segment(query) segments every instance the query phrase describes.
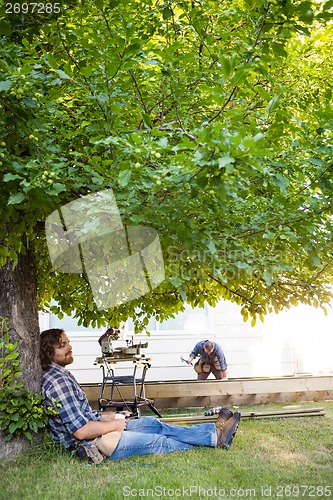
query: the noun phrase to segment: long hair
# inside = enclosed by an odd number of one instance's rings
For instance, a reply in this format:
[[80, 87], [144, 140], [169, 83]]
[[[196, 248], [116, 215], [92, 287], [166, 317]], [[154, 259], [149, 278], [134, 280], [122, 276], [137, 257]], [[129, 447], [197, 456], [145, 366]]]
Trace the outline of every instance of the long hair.
[[62, 329], [53, 328], [53, 329], [44, 330], [40, 335], [39, 350], [39, 355], [41, 363], [42, 369], [44, 370], [48, 369], [51, 365], [53, 361], [55, 351], [55, 347], [59, 344], [61, 336], [65, 331]]

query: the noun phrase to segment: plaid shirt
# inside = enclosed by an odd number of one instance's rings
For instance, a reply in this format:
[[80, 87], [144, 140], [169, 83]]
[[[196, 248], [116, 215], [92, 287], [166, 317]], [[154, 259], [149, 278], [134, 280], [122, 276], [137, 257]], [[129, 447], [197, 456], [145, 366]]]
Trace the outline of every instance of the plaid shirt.
[[[44, 371], [42, 379], [42, 383], [41, 390], [45, 398], [45, 407], [52, 406], [58, 411], [58, 416], [49, 416], [49, 432], [54, 441], [62, 445], [66, 448], [75, 447], [79, 441], [72, 434], [83, 426], [89, 421], [97, 421], [101, 419], [100, 414], [92, 409], [84, 392], [72, 374], [67, 370], [56, 364], [52, 364], [50, 368]], [[62, 407], [56, 407], [58, 403]]]
[[214, 342], [214, 348], [213, 352], [209, 355], [204, 351], [204, 346], [206, 339], [197, 343], [194, 348], [190, 355], [190, 356], [195, 358], [199, 353], [201, 359], [203, 363], [208, 364], [214, 364], [214, 358], [218, 357], [217, 358], [222, 371], [227, 370], [227, 365], [224, 353], [223, 353], [222, 349], [218, 344]]

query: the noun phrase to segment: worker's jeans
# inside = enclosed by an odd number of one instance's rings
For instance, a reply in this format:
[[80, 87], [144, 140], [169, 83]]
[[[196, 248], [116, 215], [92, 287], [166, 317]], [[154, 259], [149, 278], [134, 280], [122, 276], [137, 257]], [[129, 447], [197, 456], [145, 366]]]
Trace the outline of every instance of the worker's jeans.
[[116, 448], [109, 459], [121, 459], [135, 455], [160, 454], [191, 449], [196, 446], [217, 447], [217, 437], [215, 423], [206, 423], [198, 424], [187, 427], [160, 422], [156, 417], [145, 417], [140, 419], [129, 420]]

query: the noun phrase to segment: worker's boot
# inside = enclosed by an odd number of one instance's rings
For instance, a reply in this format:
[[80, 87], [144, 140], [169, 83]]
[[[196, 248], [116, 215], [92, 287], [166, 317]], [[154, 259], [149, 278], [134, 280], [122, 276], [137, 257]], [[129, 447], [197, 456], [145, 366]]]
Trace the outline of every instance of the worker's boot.
[[238, 412], [233, 413], [226, 408], [221, 408], [218, 419], [216, 423], [217, 441], [217, 446], [228, 450], [237, 431], [241, 417], [241, 414]]
[[227, 420], [233, 416], [233, 412], [227, 408], [225, 407], [221, 407], [218, 412], [218, 421], [222, 421]]

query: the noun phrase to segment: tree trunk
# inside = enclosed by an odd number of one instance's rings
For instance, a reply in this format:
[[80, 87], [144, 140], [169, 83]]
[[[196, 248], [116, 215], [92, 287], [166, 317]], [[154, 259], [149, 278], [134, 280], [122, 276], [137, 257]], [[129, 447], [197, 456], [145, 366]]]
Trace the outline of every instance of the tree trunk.
[[[11, 342], [18, 341], [18, 348], [21, 372], [24, 385], [27, 390], [35, 392], [40, 392], [41, 369], [39, 359], [39, 329], [36, 272], [36, 268], [33, 250], [30, 246], [25, 255], [20, 254], [17, 266], [13, 269], [11, 262], [7, 261], [6, 265], [0, 269], [0, 317], [7, 319]], [[24, 439], [13, 439], [8, 443], [4, 443], [0, 431], [0, 458], [11, 458], [16, 456], [27, 447], [29, 443]]]

